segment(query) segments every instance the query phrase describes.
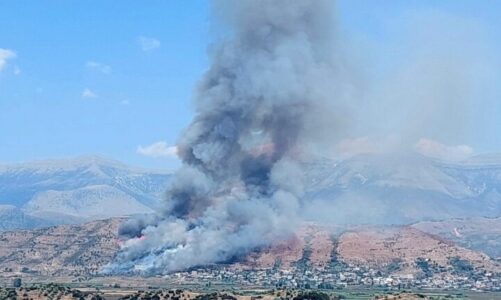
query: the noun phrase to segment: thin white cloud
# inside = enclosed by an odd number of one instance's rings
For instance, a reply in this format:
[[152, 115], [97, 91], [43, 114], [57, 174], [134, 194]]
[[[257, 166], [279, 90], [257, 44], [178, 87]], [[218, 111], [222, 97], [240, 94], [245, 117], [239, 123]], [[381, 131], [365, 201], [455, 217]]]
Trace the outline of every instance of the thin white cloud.
[[456, 145], [452, 146], [443, 144], [439, 142], [430, 139], [422, 138], [415, 144], [415, 150], [419, 153], [426, 156], [448, 161], [459, 161], [464, 160], [473, 155], [473, 148], [467, 145]]
[[98, 96], [97, 94], [88, 88], [85, 88], [83, 92], [82, 93], [82, 98], [90, 99], [95, 98], [99, 97]]
[[124, 105], [125, 106], [130, 105], [130, 101], [126, 99], [121, 101], [120, 100], [120, 105]]
[[162, 141], [160, 141], [147, 146], [141, 146], [143, 145], [138, 146], [137, 151], [137, 153], [144, 156], [156, 158], [167, 157], [177, 157], [177, 154], [178, 150], [176, 146], [168, 146], [167, 142]]
[[86, 67], [89, 69], [91, 69], [102, 73], [107, 75], [112, 73], [112, 67], [108, 65], [94, 61], [89, 61], [86, 63]]
[[13, 71], [14, 75], [19, 75], [23, 72], [21, 70], [18, 66], [14, 66], [14, 70]]
[[7, 49], [0, 48], [0, 71], [2, 71], [7, 64], [8, 60], [14, 59], [17, 56], [15, 52], [11, 50]]
[[156, 49], [160, 47], [161, 46], [161, 42], [158, 39], [150, 37], [140, 36], [138, 39], [138, 41], [142, 50], [145, 51], [151, 51]]

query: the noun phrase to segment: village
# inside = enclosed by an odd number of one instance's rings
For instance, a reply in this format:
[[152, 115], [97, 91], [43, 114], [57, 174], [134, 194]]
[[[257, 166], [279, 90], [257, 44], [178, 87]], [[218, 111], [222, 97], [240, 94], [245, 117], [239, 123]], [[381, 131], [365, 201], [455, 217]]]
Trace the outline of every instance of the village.
[[501, 292], [501, 275], [481, 270], [471, 270], [467, 273], [456, 272], [450, 270], [439, 272], [429, 272], [425, 274], [391, 274], [386, 270], [349, 264], [344, 264], [340, 269], [338, 265], [335, 270], [331, 268], [314, 268], [292, 267], [288, 269], [239, 269], [215, 266], [215, 267], [194, 269], [188, 272], [173, 273], [164, 277], [168, 280], [179, 284], [187, 284], [195, 282], [209, 286], [221, 284], [226, 285], [246, 286], [253, 287], [320, 289], [328, 290], [350, 288], [365, 288], [391, 290], [467, 290], [483, 292]]

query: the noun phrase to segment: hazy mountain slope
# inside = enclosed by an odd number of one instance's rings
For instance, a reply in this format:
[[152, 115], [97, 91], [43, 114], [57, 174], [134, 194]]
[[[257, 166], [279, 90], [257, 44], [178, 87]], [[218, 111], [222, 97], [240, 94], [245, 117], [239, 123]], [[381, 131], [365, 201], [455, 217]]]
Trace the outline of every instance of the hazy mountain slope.
[[123, 192], [145, 205], [151, 207], [158, 204], [170, 180], [170, 173], [162, 171], [155, 171], [129, 167], [121, 163], [93, 156], [73, 159], [40, 161], [18, 164], [0, 165], [0, 199], [7, 199], [6, 203], [20, 207], [32, 199], [36, 194], [50, 190], [59, 191], [69, 191], [96, 185], [107, 185]]
[[501, 258], [501, 218], [475, 218], [471, 219], [455, 219], [440, 221], [419, 222], [411, 226], [422, 231], [437, 235], [455, 242], [461, 246], [483, 252], [493, 257]]
[[124, 216], [134, 214], [152, 213], [153, 210], [138, 202], [134, 198], [122, 191], [113, 187], [106, 185], [93, 185], [69, 191], [55, 191], [51, 190], [38, 193], [29, 202], [25, 204], [23, 208], [25, 212], [31, 215], [44, 217], [53, 214], [59, 214], [86, 219], [107, 218], [117, 216]]
[[[406, 224], [429, 220], [442, 220], [454, 218], [466, 218], [482, 216], [495, 217], [501, 216], [501, 156], [493, 155], [476, 157], [461, 163], [448, 163], [413, 154], [399, 155], [363, 155], [340, 161], [319, 159], [304, 163], [305, 194], [303, 203], [311, 203], [304, 208], [303, 213], [306, 219], [317, 222], [364, 224]], [[25, 213], [47, 219], [52, 223], [71, 223], [91, 218], [150, 212], [146, 207], [154, 209], [163, 198], [163, 193], [173, 176], [166, 172], [146, 170], [128, 167], [120, 163], [96, 157], [85, 157], [68, 160], [44, 161], [10, 165], [0, 165], [0, 199], [8, 199], [3, 203], [25, 208]], [[25, 218], [24, 228], [30, 228], [30, 224], [40, 224]], [[5, 228], [12, 228], [7, 221], [0, 220]]]
[[171, 173], [163, 171], [156, 171], [130, 167], [118, 162], [93, 156], [72, 159], [39, 161], [19, 164], [0, 165], [0, 199], [6, 199], [0, 204], [13, 206], [8, 211], [0, 212], [0, 230], [13, 229], [26, 229], [57, 224], [71, 224], [96, 219], [153, 212], [163, 199], [165, 190], [168, 186], [171, 179]]
[[323, 160], [305, 164], [305, 177], [308, 181], [305, 198], [313, 201], [313, 205], [309, 206], [305, 212], [312, 219], [332, 221], [342, 223], [408, 223], [423, 220], [437, 220], [461, 217], [487, 216], [492, 217], [501, 215], [501, 164], [487, 163], [481, 158], [461, 163], [447, 163], [416, 155], [362, 155], [339, 162]]
[[10, 205], [0, 205], [0, 231], [4, 230], [8, 230], [39, 227], [45, 226], [49, 226], [54, 224], [47, 220], [27, 215], [20, 209]]

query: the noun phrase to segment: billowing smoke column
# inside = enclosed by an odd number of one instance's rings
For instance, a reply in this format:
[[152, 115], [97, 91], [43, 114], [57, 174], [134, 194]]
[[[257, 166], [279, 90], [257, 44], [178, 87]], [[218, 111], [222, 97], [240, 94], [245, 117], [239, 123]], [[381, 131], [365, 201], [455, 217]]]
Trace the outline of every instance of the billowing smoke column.
[[212, 64], [199, 86], [196, 101], [196, 117], [183, 134], [178, 144], [183, 166], [177, 173], [167, 195], [165, 209], [155, 217], [128, 222], [121, 228], [121, 233], [130, 237], [124, 244], [115, 262], [106, 268], [106, 272], [137, 272], [145, 274], [161, 274], [196, 266], [235, 259], [254, 249], [268, 245], [293, 233], [298, 219], [302, 194], [301, 171], [296, 163], [304, 137], [308, 135], [308, 122], [326, 99], [326, 91], [334, 69], [331, 57], [332, 0], [226, 0], [214, 2], [214, 9], [227, 27], [226, 38], [217, 45], [212, 54]]

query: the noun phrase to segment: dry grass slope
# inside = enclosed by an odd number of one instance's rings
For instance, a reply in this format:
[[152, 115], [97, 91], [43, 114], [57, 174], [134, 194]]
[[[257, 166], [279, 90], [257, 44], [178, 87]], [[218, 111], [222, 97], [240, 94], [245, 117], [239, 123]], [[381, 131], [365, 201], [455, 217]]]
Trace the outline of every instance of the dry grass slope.
[[[301, 264], [322, 269], [328, 267], [333, 253], [337, 253], [337, 258], [346, 263], [380, 266], [385, 266], [398, 260], [400, 268], [394, 272], [409, 274], [420, 272], [415, 260], [424, 259], [437, 266], [451, 268], [451, 258], [455, 257], [468, 262], [474, 267], [501, 273], [500, 265], [483, 253], [460, 247], [449, 241], [432, 234], [426, 233], [412, 227], [386, 227], [382, 228], [364, 227], [350, 230], [341, 234], [334, 239], [331, 229], [319, 227], [312, 224], [306, 224], [295, 237], [287, 241], [280, 242], [273, 246], [250, 254], [240, 262], [235, 263], [231, 266], [238, 269], [271, 268], [288, 269]], [[80, 225], [67, 225], [29, 231], [5, 232], [0, 233], [0, 256], [1, 276], [5, 278], [14, 276], [31, 277], [77, 277], [94, 275], [105, 265], [113, 259], [119, 249], [119, 240], [117, 236], [117, 230], [122, 219], [108, 219]]]
[[59, 276], [63, 275], [78, 276], [97, 273], [102, 266], [111, 261], [119, 248], [116, 232], [122, 219], [107, 219], [109, 220], [96, 221], [80, 225], [65, 225], [28, 231], [0, 232], [0, 241], [2, 245], [0, 249], [0, 264], [4, 272], [9, 271], [13, 273], [23, 273], [50, 276]]

